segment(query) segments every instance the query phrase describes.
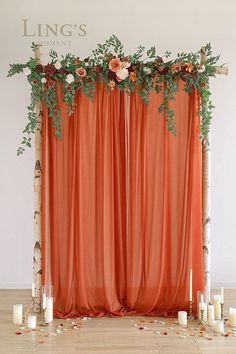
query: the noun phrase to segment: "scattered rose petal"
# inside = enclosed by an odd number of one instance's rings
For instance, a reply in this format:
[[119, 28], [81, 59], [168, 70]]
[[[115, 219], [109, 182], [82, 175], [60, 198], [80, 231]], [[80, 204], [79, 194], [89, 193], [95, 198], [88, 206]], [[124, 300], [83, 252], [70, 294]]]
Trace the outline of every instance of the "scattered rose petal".
[[20, 331], [16, 331], [15, 334], [17, 335], [21, 335], [23, 333]]
[[43, 340], [39, 340], [37, 343], [41, 344], [46, 342]]
[[206, 337], [207, 340], [213, 340], [215, 338], [211, 337]]
[[139, 326], [139, 330], [143, 330], [144, 328], [145, 327]]
[[163, 332], [163, 335], [168, 335], [168, 333], [167, 332]]

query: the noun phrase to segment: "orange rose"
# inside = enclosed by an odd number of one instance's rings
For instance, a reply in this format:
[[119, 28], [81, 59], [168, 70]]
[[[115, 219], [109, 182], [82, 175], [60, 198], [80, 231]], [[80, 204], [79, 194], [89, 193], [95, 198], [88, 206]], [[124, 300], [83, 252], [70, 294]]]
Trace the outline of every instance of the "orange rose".
[[86, 70], [82, 67], [80, 67], [76, 69], [75, 72], [77, 76], [81, 77], [85, 77], [87, 74]]
[[119, 58], [113, 58], [115, 59], [111, 59], [109, 63], [109, 68], [111, 71], [116, 73], [116, 72], [120, 71], [121, 67], [122, 69], [122, 64]]
[[135, 82], [137, 78], [137, 77], [136, 73], [132, 71], [132, 73], [131, 71], [129, 76], [131, 80], [131, 81]]
[[189, 72], [193, 72], [192, 71], [194, 67], [195, 66], [191, 63], [186, 63], [184, 67], [185, 71]]
[[110, 80], [108, 84], [108, 88], [109, 86], [112, 91], [115, 87], [115, 81], [111, 80]]

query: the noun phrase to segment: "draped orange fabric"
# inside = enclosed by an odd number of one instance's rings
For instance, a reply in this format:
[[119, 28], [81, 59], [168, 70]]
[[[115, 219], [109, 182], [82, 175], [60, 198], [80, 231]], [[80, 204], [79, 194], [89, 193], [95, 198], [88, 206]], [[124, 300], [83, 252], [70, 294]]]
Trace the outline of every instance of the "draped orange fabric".
[[43, 254], [43, 284], [53, 283], [55, 297], [54, 310], [57, 317], [119, 315], [131, 314], [174, 315], [180, 309], [188, 309], [189, 281], [189, 270], [193, 268], [193, 293], [203, 288], [202, 222], [201, 143], [199, 138], [198, 93], [187, 94], [181, 88], [172, 104], [174, 109], [178, 135], [174, 136], [168, 132], [163, 118], [158, 111], [162, 98], [161, 94], [151, 93], [149, 105], [145, 105], [136, 91], [129, 96], [117, 89], [109, 93], [103, 84], [97, 83], [94, 103], [81, 92], [76, 95], [76, 104], [73, 116], [68, 117], [66, 105], [63, 101], [60, 86], [58, 90], [58, 97], [63, 119], [63, 137], [61, 141], [55, 137], [46, 106], [44, 109], [43, 138], [42, 238]]

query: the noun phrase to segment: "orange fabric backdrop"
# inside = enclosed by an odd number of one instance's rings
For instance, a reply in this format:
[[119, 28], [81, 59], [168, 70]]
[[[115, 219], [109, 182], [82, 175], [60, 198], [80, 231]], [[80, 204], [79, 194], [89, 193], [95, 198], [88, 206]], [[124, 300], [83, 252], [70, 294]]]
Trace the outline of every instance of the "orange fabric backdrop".
[[149, 105], [145, 105], [137, 93], [133, 93], [130, 97], [116, 89], [109, 94], [103, 84], [97, 84], [95, 101], [91, 102], [82, 92], [77, 94], [75, 111], [72, 117], [67, 116], [67, 106], [63, 102], [60, 88], [58, 89], [59, 105], [62, 110], [63, 122], [63, 138], [60, 142], [55, 136], [46, 107], [44, 107], [43, 143], [42, 235], [43, 257], [43, 284], [53, 283], [55, 302], [55, 316], [66, 317], [84, 315], [95, 316], [133, 314], [156, 314], [173, 315], [180, 309], [187, 309], [189, 289], [189, 270], [193, 268], [193, 293], [203, 288], [202, 228], [201, 145], [199, 137], [199, 118], [197, 113], [199, 101], [198, 92], [188, 95], [181, 88], [173, 104], [177, 128], [177, 136], [173, 136], [168, 132], [163, 118], [158, 111], [161, 100], [161, 94], [152, 93]]

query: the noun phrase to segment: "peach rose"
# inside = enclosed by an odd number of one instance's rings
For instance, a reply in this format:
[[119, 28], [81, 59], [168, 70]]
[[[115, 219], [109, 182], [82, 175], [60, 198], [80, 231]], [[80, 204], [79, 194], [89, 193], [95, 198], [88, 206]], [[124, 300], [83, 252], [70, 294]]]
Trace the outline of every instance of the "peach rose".
[[76, 69], [75, 72], [77, 76], [81, 77], [85, 77], [87, 74], [86, 70], [82, 67], [80, 67]]
[[181, 69], [181, 65], [179, 64], [174, 64], [172, 67], [172, 72], [179, 72]]
[[109, 63], [109, 68], [111, 71], [116, 73], [121, 70], [122, 66], [122, 64], [119, 58], [114, 58], [110, 60]]

